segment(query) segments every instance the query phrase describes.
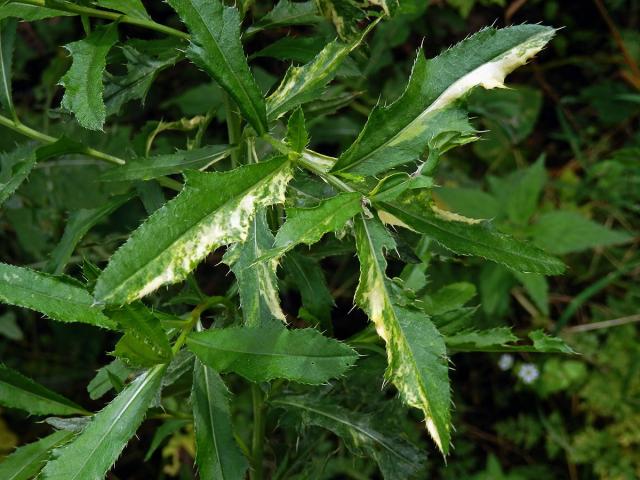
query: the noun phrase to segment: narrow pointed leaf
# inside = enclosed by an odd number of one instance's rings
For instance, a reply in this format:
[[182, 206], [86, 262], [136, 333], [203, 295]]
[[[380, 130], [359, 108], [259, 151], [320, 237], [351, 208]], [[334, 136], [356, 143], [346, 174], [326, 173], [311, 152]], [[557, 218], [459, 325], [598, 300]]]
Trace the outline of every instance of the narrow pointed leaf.
[[118, 40], [117, 24], [96, 27], [85, 39], [71, 43], [65, 46], [74, 60], [68, 72], [62, 77], [61, 82], [65, 89], [61, 105], [74, 113], [78, 122], [82, 127], [93, 130], [102, 130], [106, 116], [106, 109], [103, 99], [103, 76], [106, 65], [106, 57], [109, 51]]
[[59, 430], [37, 441], [18, 448], [7, 457], [0, 462], [0, 477], [4, 480], [30, 480], [36, 477], [50, 456], [52, 449], [64, 443], [73, 437], [73, 432], [65, 430]]
[[112, 168], [100, 176], [103, 181], [120, 181], [149, 180], [163, 176], [179, 173], [189, 170], [204, 169], [227, 157], [235, 147], [227, 145], [209, 145], [204, 147], [186, 151], [179, 151], [169, 154], [156, 155], [146, 158], [141, 158], [129, 162], [125, 165]]
[[133, 18], [136, 18], [142, 20], [151, 20], [151, 19], [146, 11], [144, 6], [140, 0], [96, 0], [94, 3], [98, 6], [104, 8], [117, 11], [125, 14]]
[[169, 4], [175, 9], [191, 33], [192, 39], [187, 52], [187, 58], [214, 78], [235, 101], [242, 114], [260, 135], [267, 131], [267, 124], [264, 100], [249, 68], [240, 39], [240, 20], [237, 8], [224, 6], [221, 0], [168, 0]]
[[[472, 220], [445, 212], [433, 210], [429, 207], [419, 209], [409, 204], [410, 196], [401, 205], [386, 203], [381, 206], [385, 209], [381, 216], [385, 222], [399, 225], [427, 235], [446, 248], [458, 254], [479, 256], [498, 263], [517, 271], [554, 275], [561, 274], [565, 268], [564, 264], [558, 259], [546, 253], [532, 245], [496, 231], [489, 222]], [[422, 200], [417, 202], [424, 204]]]
[[312, 61], [300, 67], [290, 67], [278, 87], [267, 99], [267, 114], [270, 119], [275, 119], [298, 106], [316, 99], [323, 91], [327, 84], [334, 79], [340, 66], [352, 51], [359, 46], [363, 39], [372, 27], [370, 26], [358, 39], [350, 43], [346, 43], [336, 40], [326, 45]]
[[202, 478], [226, 480], [242, 480], [249, 465], [235, 442], [229, 404], [229, 393], [223, 381], [218, 373], [196, 360], [194, 368], [194, 376], [191, 397], [193, 408], [194, 423], [196, 442], [196, 463]]
[[269, 259], [281, 256], [298, 245], [303, 243], [309, 245], [318, 242], [325, 233], [341, 229], [344, 224], [361, 210], [361, 204], [362, 194], [355, 193], [343, 193], [323, 201], [317, 206], [310, 208], [287, 208], [287, 220], [277, 233], [272, 249], [263, 255], [261, 260]]
[[131, 199], [134, 195], [121, 195], [108, 200], [105, 204], [99, 207], [91, 209], [82, 209], [72, 213], [69, 218], [62, 237], [60, 241], [51, 254], [51, 257], [44, 270], [55, 275], [63, 273], [67, 264], [77, 245], [88, 232], [93, 227], [120, 207]]
[[243, 318], [245, 326], [256, 327], [267, 324], [274, 319], [285, 322], [285, 316], [281, 309], [275, 261], [257, 261], [273, 244], [274, 238], [268, 225], [265, 211], [261, 208], [253, 219], [246, 239], [243, 243], [235, 245], [228, 250], [223, 259], [231, 268], [237, 280]]
[[446, 349], [443, 338], [426, 314], [405, 305], [397, 286], [386, 277], [386, 261], [383, 251], [395, 248], [395, 242], [383, 225], [375, 219], [367, 220], [360, 217], [356, 223], [356, 240], [357, 252], [360, 263], [360, 278], [356, 294], [356, 302], [368, 315], [374, 324], [378, 333], [385, 340], [388, 360], [387, 376], [396, 387], [407, 404], [423, 411], [428, 431], [443, 454], [448, 454], [450, 439], [450, 396]]
[[304, 114], [301, 108], [299, 107], [290, 115], [287, 126], [287, 135], [286, 140], [291, 150], [300, 155], [307, 146], [309, 142], [308, 132], [306, 128]]
[[81, 407], [60, 395], [28, 378], [4, 365], [0, 364], [0, 404], [7, 407], [20, 409], [36, 415], [65, 415], [84, 414], [88, 412]]
[[518, 352], [561, 353], [570, 354], [575, 353], [562, 339], [545, 334], [542, 330], [536, 330], [529, 333], [529, 338], [533, 344], [522, 344], [519, 338], [514, 335], [509, 327], [497, 327], [492, 329], [480, 330], [467, 330], [445, 336], [445, 340], [448, 348], [454, 351], [463, 352]]
[[114, 388], [112, 379], [116, 380], [118, 384], [123, 385], [128, 376], [133, 373], [133, 369], [129, 368], [120, 359], [116, 359], [109, 364], [99, 369], [96, 375], [87, 386], [87, 390], [91, 399], [94, 400], [99, 399], [112, 389]]
[[108, 405], [93, 417], [85, 429], [72, 442], [53, 451], [53, 458], [44, 468], [41, 475], [43, 480], [95, 480], [104, 478], [106, 474], [144, 419], [145, 413], [158, 393], [165, 368], [158, 366], [144, 373], [129, 385]]
[[160, 286], [181, 281], [211, 251], [220, 246], [245, 240], [256, 209], [283, 201], [285, 189], [291, 176], [290, 164], [283, 157], [269, 161], [246, 166], [225, 173], [201, 173], [193, 170], [186, 173], [186, 186], [180, 194], [157, 211], [131, 235], [130, 239], [116, 252], [98, 280], [94, 294], [97, 301], [116, 304], [129, 303], [154, 291]]
[[81, 322], [104, 328], [115, 329], [117, 324], [105, 316], [98, 307], [93, 304], [93, 299], [89, 293], [79, 286], [66, 279], [49, 275], [25, 268], [0, 263], [0, 302], [31, 309], [39, 312], [55, 320], [65, 322]]
[[254, 382], [267, 381], [277, 378], [282, 378], [308, 384], [320, 384], [341, 375], [354, 364], [357, 358], [355, 351], [345, 344], [333, 339], [325, 337], [315, 329], [290, 330], [279, 327], [263, 327], [261, 328], [237, 328], [215, 329], [191, 334], [186, 342], [188, 346], [204, 364], [221, 373], [234, 372]]
[[445, 134], [462, 136], [462, 143], [473, 139], [473, 133], [467, 127], [454, 103], [475, 87], [493, 88], [502, 86], [506, 75], [523, 64], [541, 50], [554, 34], [554, 29], [539, 25], [521, 25], [501, 29], [487, 28], [466, 39], [432, 59], [426, 61], [421, 49], [418, 53], [408, 85], [401, 97], [389, 106], [380, 105], [375, 107], [359, 136], [333, 167], [333, 171], [353, 175], [372, 175], [401, 164], [417, 160], [434, 137]]
[[282, 407], [300, 416], [304, 425], [318, 426], [332, 432], [342, 438], [350, 450], [359, 455], [365, 454], [377, 462], [385, 480], [413, 478], [423, 465], [423, 460], [420, 450], [396, 433], [388, 431], [377, 426], [374, 418], [370, 415], [348, 410], [326, 399], [319, 399], [308, 396], [289, 396], [273, 400], [273, 405]]
[[15, 112], [12, 97], [11, 84], [12, 86], [12, 64], [17, 22], [15, 19], [2, 19], [0, 22], [0, 105], [13, 116]]

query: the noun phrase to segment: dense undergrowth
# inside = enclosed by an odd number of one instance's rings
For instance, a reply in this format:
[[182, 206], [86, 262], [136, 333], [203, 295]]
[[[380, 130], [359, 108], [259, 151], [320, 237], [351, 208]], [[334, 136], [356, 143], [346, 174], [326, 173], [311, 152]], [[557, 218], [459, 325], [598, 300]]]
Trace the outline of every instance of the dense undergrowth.
[[0, 341], [0, 478], [88, 479], [209, 478], [337, 479], [399, 478], [488, 479], [634, 479], [640, 477], [639, 214], [640, 208], [640, 2], [617, 0], [580, 2], [483, 0], [393, 1], [312, 0], [301, 2], [170, 0], [166, 3], [106, 0], [68, 2], [31, 0], [0, 3]]

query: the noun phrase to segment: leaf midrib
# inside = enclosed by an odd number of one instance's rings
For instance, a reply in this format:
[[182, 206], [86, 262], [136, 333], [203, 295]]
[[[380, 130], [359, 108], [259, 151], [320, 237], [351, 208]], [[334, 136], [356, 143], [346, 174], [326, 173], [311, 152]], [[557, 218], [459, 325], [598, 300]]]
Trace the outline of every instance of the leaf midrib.
[[[89, 455], [87, 455], [74, 476], [68, 480], [75, 480], [79, 478], [78, 476], [92, 458], [97, 450], [99, 449], [104, 440], [118, 423], [119, 421], [144, 387], [146, 387], [153, 377], [161, 371], [164, 365], [160, 365], [153, 368], [153, 370], [148, 371], [147, 377], [140, 385], [137, 391], [136, 390], [130, 399], [123, 407], [118, 414], [112, 421], [109, 427], [92, 449]], [[80, 439], [79, 436], [76, 441]]]
[[[231, 74], [235, 83], [239, 86], [252, 109], [256, 119], [262, 128], [266, 128], [262, 123], [262, 117], [254, 104], [252, 99], [240, 78], [232, 67], [223, 51], [220, 47], [213, 31], [209, 28], [209, 24], [196, 8], [193, 8], [193, 10], [209, 35], [214, 44], [218, 54], [219, 54], [228, 70]], [[221, 16], [219, 20], [223, 23], [224, 17], [225, 8], [230, 8], [221, 3]], [[250, 76], [251, 73], [247, 66]]]

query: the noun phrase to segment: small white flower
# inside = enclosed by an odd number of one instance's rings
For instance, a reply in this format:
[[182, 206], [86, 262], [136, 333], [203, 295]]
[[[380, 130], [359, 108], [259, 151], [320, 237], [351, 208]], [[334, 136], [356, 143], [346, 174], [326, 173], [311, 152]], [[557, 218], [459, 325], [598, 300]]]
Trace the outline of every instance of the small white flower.
[[529, 384], [533, 383], [539, 376], [539, 371], [537, 367], [533, 364], [526, 363], [528, 364], [523, 364], [520, 368], [517, 373], [520, 378], [524, 383]]
[[512, 367], [514, 363], [514, 359], [513, 355], [509, 354], [502, 354], [499, 359], [498, 362], [498, 366], [502, 371], [506, 371], [512, 368]]

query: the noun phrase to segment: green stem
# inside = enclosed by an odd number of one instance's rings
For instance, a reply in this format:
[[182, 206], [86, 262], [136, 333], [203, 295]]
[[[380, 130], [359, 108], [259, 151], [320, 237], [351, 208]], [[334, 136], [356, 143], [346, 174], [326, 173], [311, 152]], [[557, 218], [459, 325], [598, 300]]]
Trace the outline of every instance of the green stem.
[[[0, 114], [0, 124], [25, 136], [41, 142], [50, 144], [59, 140], [60, 139], [48, 135], [33, 129], [23, 124], [18, 120], [12, 120]], [[85, 147], [79, 152], [81, 153], [94, 158], [118, 165], [124, 165], [126, 162], [122, 159], [106, 153], [94, 149], [89, 147]]]
[[[235, 105], [233, 101], [228, 94], [224, 94], [224, 103], [228, 134], [228, 143], [231, 145], [240, 145], [240, 141], [242, 133], [241, 130], [241, 119], [236, 110], [234, 109]], [[231, 159], [232, 167], [235, 168], [241, 164], [241, 148], [238, 148], [231, 151]]]
[[56, 0], [20, 0], [18, 3], [42, 7], [52, 8], [60, 11], [120, 22], [152, 30], [186, 40], [191, 39], [188, 34], [179, 30], [146, 19], [133, 17], [120, 13], [107, 11]]
[[[355, 192], [355, 189], [337, 177], [328, 172], [328, 164], [336, 159], [331, 158], [309, 150], [305, 150], [302, 155], [299, 155], [296, 161], [299, 165], [322, 178], [326, 182], [340, 190], [346, 192]], [[286, 143], [267, 134], [261, 137], [281, 153], [289, 156], [293, 152]]]
[[251, 388], [254, 418], [253, 419], [252, 454], [252, 469], [250, 475], [251, 480], [263, 480], [264, 443], [266, 426], [265, 407], [264, 398], [262, 392], [258, 384], [251, 384]]

